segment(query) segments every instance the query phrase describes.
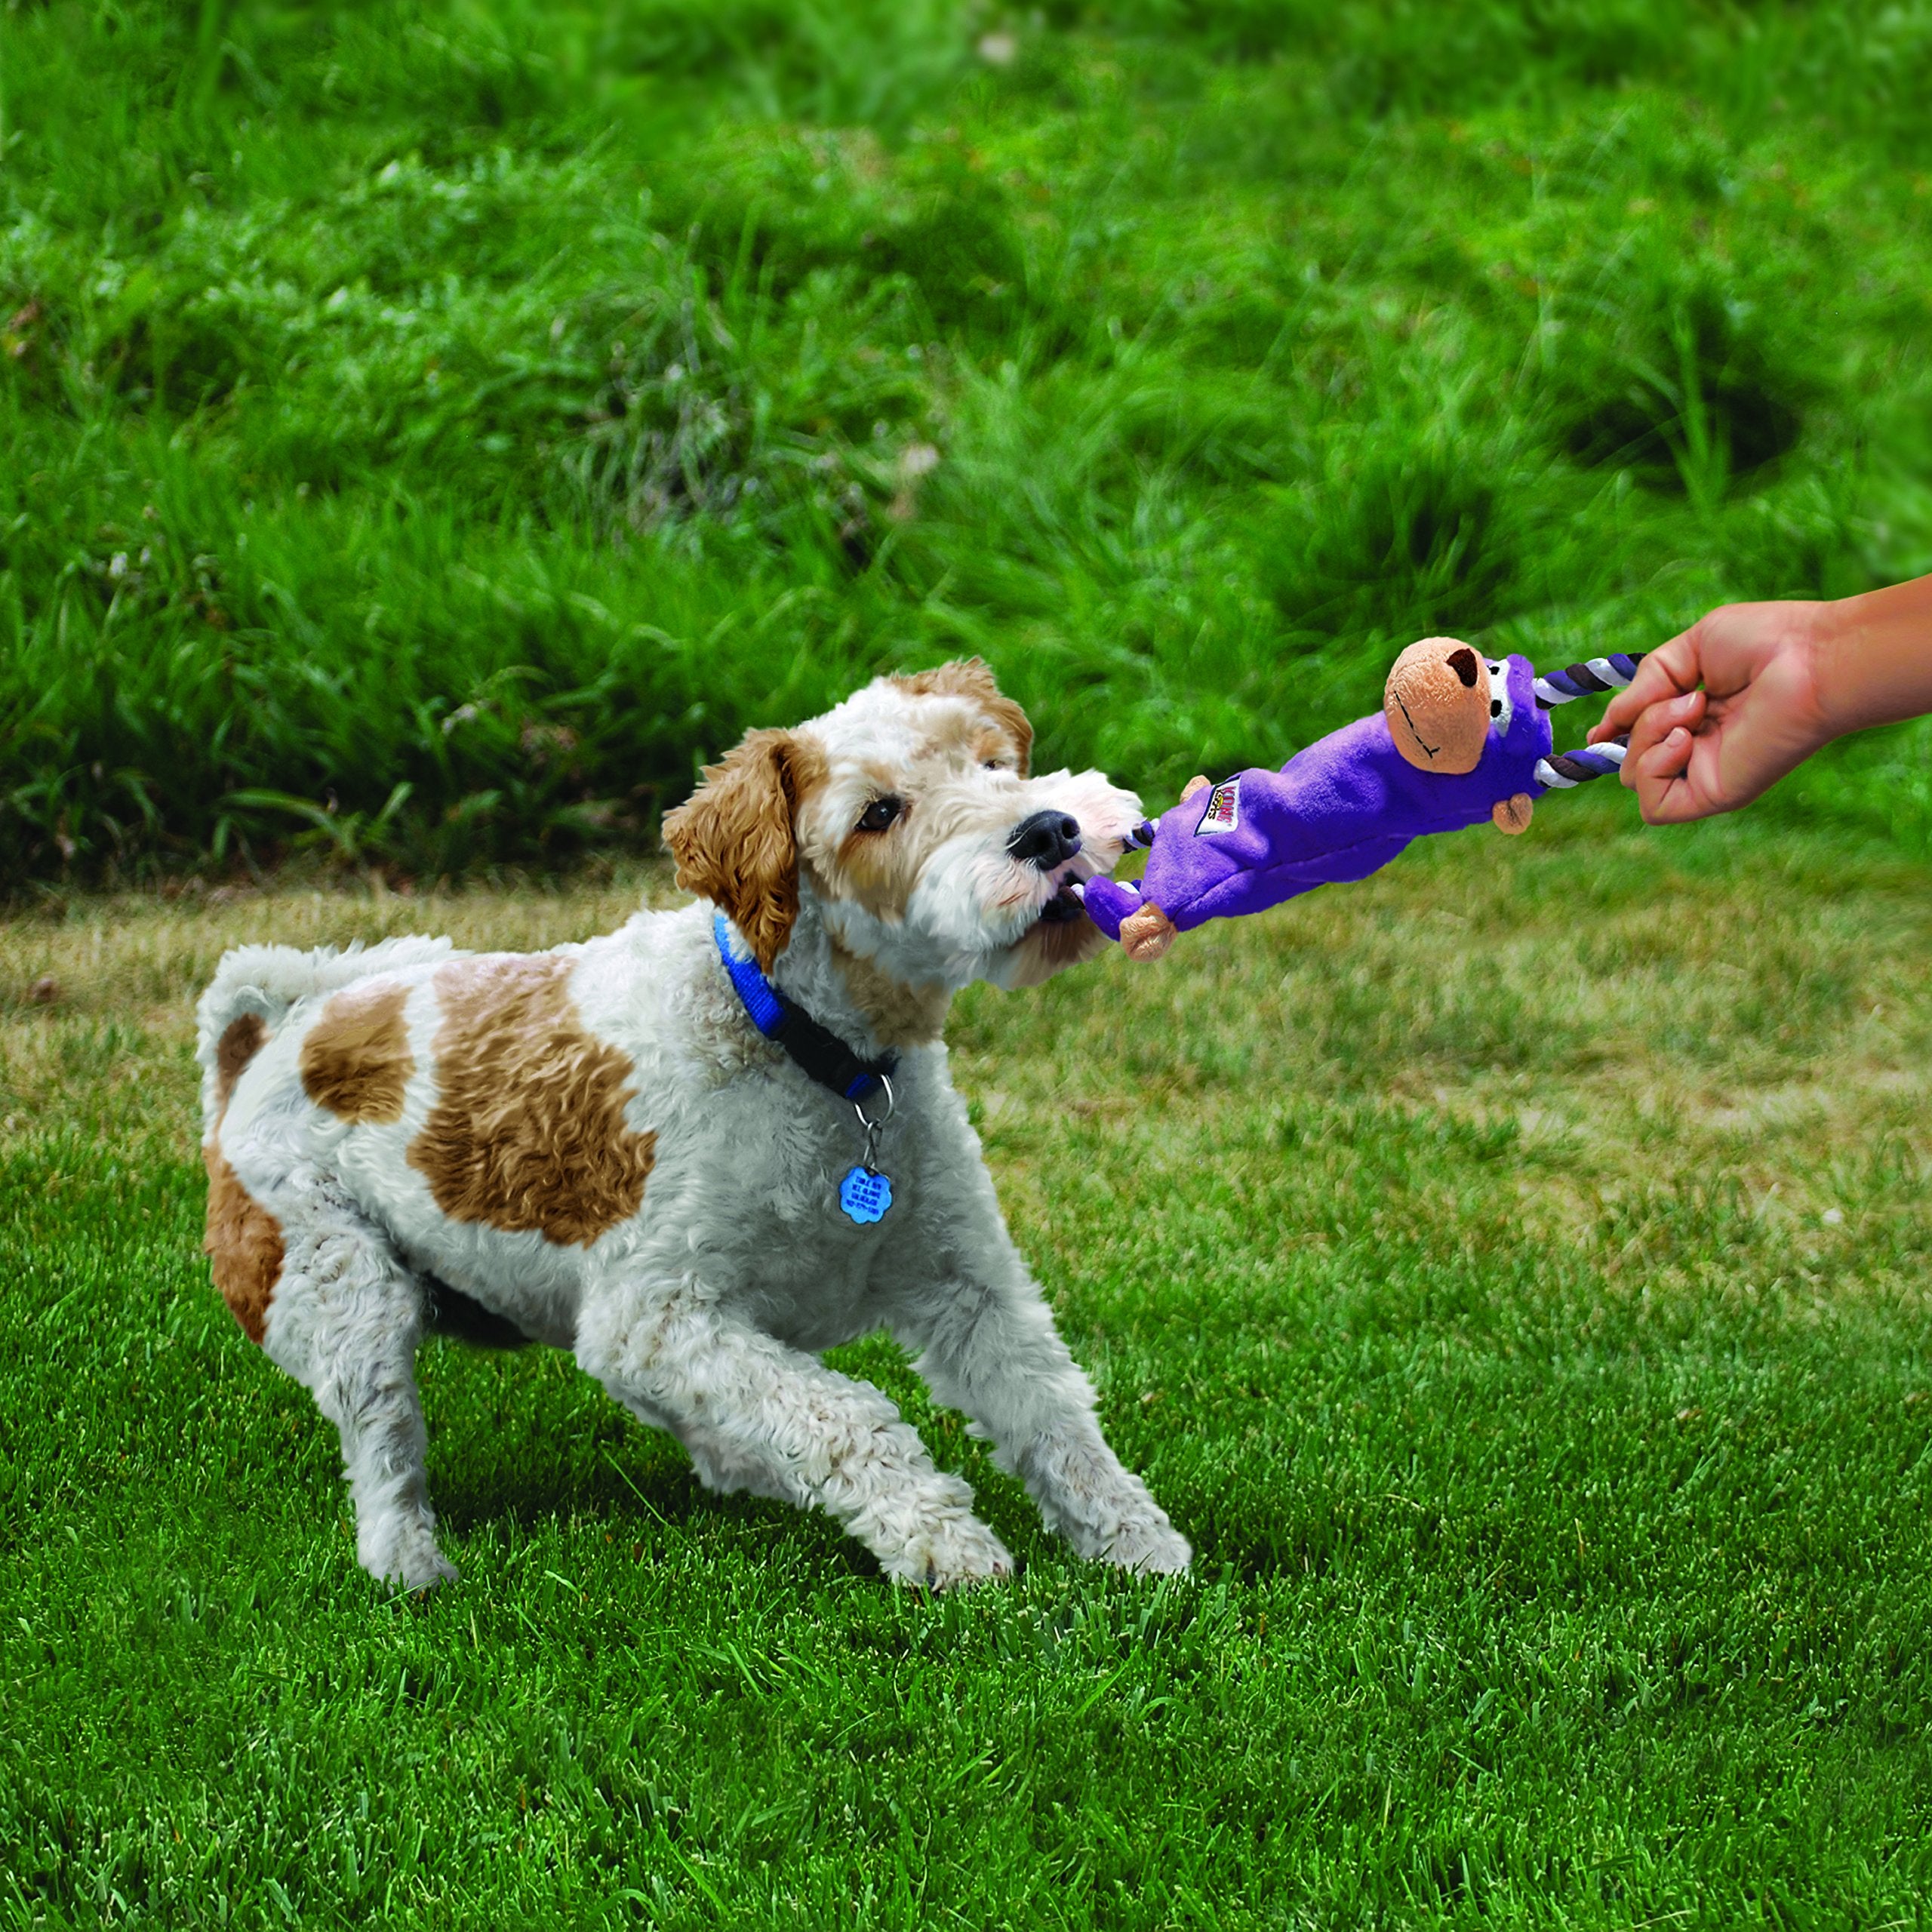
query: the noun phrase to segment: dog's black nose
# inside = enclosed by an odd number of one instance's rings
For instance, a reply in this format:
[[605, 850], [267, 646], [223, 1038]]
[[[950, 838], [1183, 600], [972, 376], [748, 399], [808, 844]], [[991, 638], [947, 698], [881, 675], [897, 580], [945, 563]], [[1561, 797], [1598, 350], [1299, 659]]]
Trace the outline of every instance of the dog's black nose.
[[1080, 848], [1081, 832], [1078, 820], [1063, 812], [1044, 811], [1031, 815], [1015, 827], [1008, 838], [1007, 848], [1012, 858], [1049, 872], [1076, 854]]

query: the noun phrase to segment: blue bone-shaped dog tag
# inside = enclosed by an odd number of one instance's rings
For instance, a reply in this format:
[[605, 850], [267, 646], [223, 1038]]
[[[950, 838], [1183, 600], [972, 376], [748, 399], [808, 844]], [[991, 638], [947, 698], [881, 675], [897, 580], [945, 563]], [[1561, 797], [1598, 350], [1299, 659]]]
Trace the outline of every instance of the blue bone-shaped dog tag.
[[892, 1204], [892, 1189], [889, 1177], [883, 1173], [868, 1171], [862, 1166], [855, 1166], [844, 1176], [838, 1191], [841, 1208], [849, 1219], [857, 1225], [875, 1223], [881, 1220]]

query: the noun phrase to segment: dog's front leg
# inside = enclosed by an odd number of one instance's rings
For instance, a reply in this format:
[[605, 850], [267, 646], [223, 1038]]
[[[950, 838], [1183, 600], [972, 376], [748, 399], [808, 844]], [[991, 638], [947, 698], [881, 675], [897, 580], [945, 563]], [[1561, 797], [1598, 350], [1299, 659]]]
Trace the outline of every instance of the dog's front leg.
[[779, 1342], [735, 1315], [702, 1282], [688, 1278], [641, 1284], [628, 1282], [592, 1298], [578, 1328], [577, 1358], [615, 1398], [655, 1425], [669, 1427], [691, 1450], [700, 1477], [715, 1488], [742, 1488], [824, 1510], [872, 1551], [889, 1576], [912, 1584], [941, 1589], [1011, 1575], [1014, 1561], [995, 1535], [973, 1515], [971, 1491], [962, 1481], [937, 1469], [918, 1436], [881, 1392]]
[[1064, 1536], [1080, 1554], [1144, 1573], [1176, 1573], [1188, 1568], [1192, 1551], [1140, 1478], [1122, 1466], [1103, 1438], [1094, 1413], [1095, 1392], [1060, 1337], [1041, 1292], [1007, 1241], [982, 1258], [988, 1281], [940, 1278], [909, 1294], [893, 1324], [903, 1344], [921, 1351], [915, 1365], [940, 1402], [965, 1412], [994, 1442], [996, 1462], [1022, 1478], [1050, 1528]]

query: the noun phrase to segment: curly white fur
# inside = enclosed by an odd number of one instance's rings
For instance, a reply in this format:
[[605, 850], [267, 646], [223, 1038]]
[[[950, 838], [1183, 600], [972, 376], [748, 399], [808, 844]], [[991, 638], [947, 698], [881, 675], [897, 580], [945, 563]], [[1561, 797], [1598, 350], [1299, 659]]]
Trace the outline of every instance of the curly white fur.
[[[447, 940], [408, 939], [337, 954], [255, 946], [229, 955], [199, 1007], [205, 1118], [212, 1149], [281, 1234], [283, 1258], [264, 1324], [267, 1354], [308, 1388], [340, 1432], [365, 1567], [410, 1588], [454, 1576], [436, 1544], [413, 1366], [431, 1275], [575, 1358], [634, 1415], [678, 1437], [704, 1482], [826, 1510], [900, 1580], [940, 1589], [1011, 1574], [1013, 1560], [879, 1390], [825, 1367], [820, 1350], [882, 1327], [905, 1343], [939, 1400], [964, 1411], [1035, 1499], [1046, 1521], [1083, 1555], [1147, 1571], [1186, 1567], [1189, 1546], [1100, 1434], [1094, 1395], [1012, 1241], [938, 1037], [900, 1043], [895, 1115], [881, 1149], [896, 1198], [883, 1223], [857, 1226], [839, 1211], [838, 1183], [860, 1150], [854, 1113], [756, 1032], [717, 958], [709, 903], [638, 915], [610, 936], [558, 949], [579, 1038], [623, 1058], [623, 1126], [654, 1140], [655, 1157], [637, 1211], [579, 1245], [449, 1214], [411, 1153], [438, 1104], [454, 952]], [[1097, 774], [1023, 777], [1025, 745], [1004, 763], [958, 752], [960, 695], [881, 682], [800, 733], [823, 771], [792, 828], [801, 850], [835, 854], [851, 814], [888, 782], [906, 801], [905, 882], [898, 901], [857, 899], [835, 856], [798, 862], [796, 915], [772, 977], [861, 1054], [879, 1052], [893, 1024], [854, 983], [854, 958], [894, 986], [940, 998], [971, 977], [1027, 981], [1082, 953], [1038, 922], [1068, 881], [1115, 863], [1139, 808]], [[336, 992], [387, 988], [398, 1004], [411, 1064], [397, 1118], [345, 1120], [305, 1088], [302, 1045]], [[1007, 850], [1014, 826], [1045, 808], [1079, 818], [1078, 852], [1046, 869], [1015, 863]], [[252, 1014], [267, 1033], [223, 1103], [216, 1071], [224, 1031]]]

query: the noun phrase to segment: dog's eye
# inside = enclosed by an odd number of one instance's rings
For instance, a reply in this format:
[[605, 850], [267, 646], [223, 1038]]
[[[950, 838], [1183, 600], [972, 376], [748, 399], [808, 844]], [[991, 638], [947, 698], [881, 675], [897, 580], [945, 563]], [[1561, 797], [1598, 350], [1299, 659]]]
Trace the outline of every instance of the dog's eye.
[[866, 807], [857, 821], [857, 830], [869, 832], [884, 832], [903, 813], [903, 802], [897, 796], [888, 795], [873, 801]]

